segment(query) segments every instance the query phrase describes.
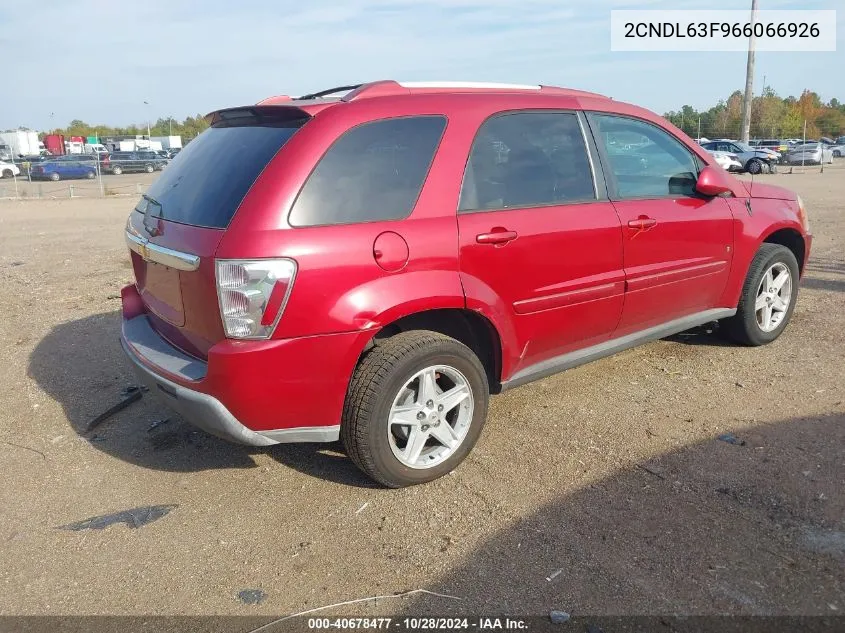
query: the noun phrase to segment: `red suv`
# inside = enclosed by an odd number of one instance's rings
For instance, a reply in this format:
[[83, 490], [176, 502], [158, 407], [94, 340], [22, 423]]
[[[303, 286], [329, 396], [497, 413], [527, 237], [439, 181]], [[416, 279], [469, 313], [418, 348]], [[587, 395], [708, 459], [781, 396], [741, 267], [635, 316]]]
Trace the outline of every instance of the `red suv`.
[[391, 488], [430, 481], [454, 469], [472, 449], [484, 425], [490, 395], [631, 347], [713, 321], [739, 343], [758, 346], [777, 339], [791, 317], [811, 241], [805, 209], [795, 193], [771, 185], [736, 180], [681, 131], [649, 111], [596, 94], [555, 87], [382, 81], [296, 97], [274, 97], [255, 105], [217, 111], [210, 116], [211, 126], [175, 158], [131, 213], [125, 230], [137, 282], [123, 289], [122, 345], [145, 383], [191, 423], [227, 440], [251, 445], [342, 440], [351, 459], [374, 479]]

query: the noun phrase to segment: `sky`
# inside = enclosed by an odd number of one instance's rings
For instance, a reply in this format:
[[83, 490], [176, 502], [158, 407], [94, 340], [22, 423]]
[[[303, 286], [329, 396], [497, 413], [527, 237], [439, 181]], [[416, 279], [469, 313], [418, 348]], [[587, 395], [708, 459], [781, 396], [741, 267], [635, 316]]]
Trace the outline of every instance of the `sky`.
[[[710, 53], [610, 52], [610, 9], [742, 9], [751, 0], [342, 0], [335, 2], [316, 0], [146, 0], [137, 3], [106, 0], [3, 0], [0, 6], [0, 59], [6, 60], [0, 76], [0, 129], [24, 126], [40, 130], [64, 126], [73, 119], [110, 125], [142, 124], [150, 119], [204, 114], [217, 108], [252, 103], [271, 95], [307, 93], [328, 87], [381, 79], [490, 81], [558, 85], [598, 92], [663, 113], [686, 104], [705, 109], [744, 86], [746, 58], [744, 53]], [[779, 95], [799, 95], [805, 87], [817, 91], [825, 102], [833, 97], [845, 102], [845, 4], [840, 0], [759, 0], [759, 9], [837, 9], [837, 51], [824, 53], [757, 53], [755, 91], [759, 93], [764, 79]]]

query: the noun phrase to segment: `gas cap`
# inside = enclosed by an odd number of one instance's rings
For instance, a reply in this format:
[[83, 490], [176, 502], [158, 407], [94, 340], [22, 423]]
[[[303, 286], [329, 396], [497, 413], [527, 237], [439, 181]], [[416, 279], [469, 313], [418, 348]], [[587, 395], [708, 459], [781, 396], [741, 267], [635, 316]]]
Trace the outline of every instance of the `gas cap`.
[[402, 270], [408, 262], [409, 252], [408, 246], [406, 242], [399, 234], [390, 231], [386, 231], [377, 236], [373, 245], [373, 256], [375, 261], [379, 267], [386, 271], [393, 272]]

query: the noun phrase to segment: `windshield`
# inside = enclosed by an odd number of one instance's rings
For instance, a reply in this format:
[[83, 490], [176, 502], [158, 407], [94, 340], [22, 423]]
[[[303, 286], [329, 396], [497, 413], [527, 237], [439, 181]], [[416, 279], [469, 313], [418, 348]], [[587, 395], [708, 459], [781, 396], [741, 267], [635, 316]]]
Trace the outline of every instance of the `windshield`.
[[[235, 125], [213, 126], [201, 134], [179, 153], [150, 188], [144, 198], [156, 204], [162, 218], [180, 223], [213, 228], [224, 228], [228, 225], [245, 195], [264, 168], [281, 148], [303, 124], [304, 120], [279, 122], [241, 120]], [[141, 201], [138, 208], [142, 210], [147, 206]]]

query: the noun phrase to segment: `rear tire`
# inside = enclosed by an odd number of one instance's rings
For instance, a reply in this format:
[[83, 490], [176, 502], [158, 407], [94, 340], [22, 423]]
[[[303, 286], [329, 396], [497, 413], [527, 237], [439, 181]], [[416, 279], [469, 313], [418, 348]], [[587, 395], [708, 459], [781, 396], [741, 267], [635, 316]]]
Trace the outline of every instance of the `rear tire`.
[[112, 167], [112, 174], [117, 175], [121, 175], [123, 172], [122, 168], [118, 166], [114, 166], [116, 167]]
[[[777, 244], [763, 243], [751, 263], [743, 287], [736, 314], [722, 321], [721, 325], [728, 337], [738, 343], [750, 346], [758, 346], [767, 344], [773, 341], [782, 333], [790, 319], [795, 307], [798, 293], [799, 273], [798, 263], [793, 253], [785, 247]], [[767, 280], [768, 288], [763, 282], [769, 272], [773, 275]]]
[[54, 172], [50, 174], [49, 179], [52, 181], [59, 181], [61, 177], [59, 173], [55, 172]]
[[[460, 464], [476, 443], [486, 418], [489, 399], [487, 374], [477, 356], [467, 347], [456, 340], [436, 332], [421, 330], [401, 333], [377, 343], [360, 362], [354, 373], [347, 392], [341, 426], [341, 439], [350, 458], [368, 476], [387, 487], [396, 488], [428, 482], [447, 474]], [[455, 405], [448, 400], [450, 393], [463, 396]], [[413, 451], [412, 438], [420, 438], [419, 450]], [[408, 425], [400, 423], [407, 418]]]
[[11, 178], [15, 175], [14, 174], [11, 169], [4, 169], [2, 173], [2, 177], [5, 178]]
[[153, 173], [155, 170], [154, 166], [152, 165], [146, 165], [145, 168], [146, 173]]

